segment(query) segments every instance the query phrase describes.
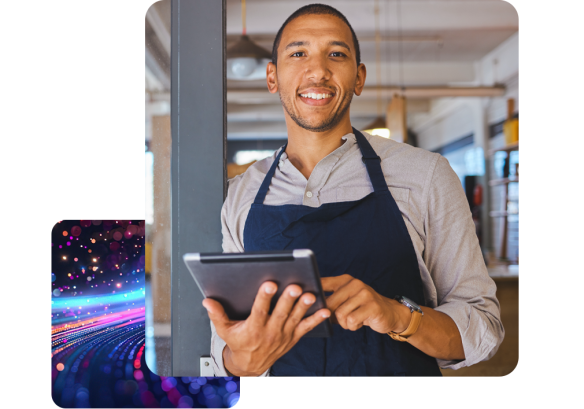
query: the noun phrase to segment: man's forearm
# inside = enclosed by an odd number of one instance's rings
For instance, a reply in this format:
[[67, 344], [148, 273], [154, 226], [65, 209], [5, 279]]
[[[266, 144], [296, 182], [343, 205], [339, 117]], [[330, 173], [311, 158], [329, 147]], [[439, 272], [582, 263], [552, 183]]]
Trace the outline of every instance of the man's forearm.
[[[453, 320], [447, 315], [441, 312], [428, 307], [421, 307], [424, 314], [416, 333], [410, 336], [407, 341], [412, 345], [428, 355], [439, 359], [448, 360], [464, 360], [465, 356], [461, 336], [457, 326]], [[401, 331], [406, 329], [411, 319], [411, 311], [405, 306], [398, 303], [400, 308], [401, 323], [400, 327]]]

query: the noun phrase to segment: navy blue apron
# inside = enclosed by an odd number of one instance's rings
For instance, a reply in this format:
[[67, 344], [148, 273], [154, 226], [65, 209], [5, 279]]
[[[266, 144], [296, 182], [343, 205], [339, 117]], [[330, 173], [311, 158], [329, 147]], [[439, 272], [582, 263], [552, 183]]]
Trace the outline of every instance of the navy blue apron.
[[[281, 150], [266, 176], [251, 207], [244, 229], [244, 251], [289, 250], [307, 248], [315, 253], [321, 278], [348, 274], [362, 281], [384, 297], [392, 298], [396, 295], [406, 296], [420, 305], [425, 305], [422, 283], [416, 254], [401, 213], [387, 186], [380, 164], [380, 159], [364, 136], [353, 128], [374, 192], [359, 200], [324, 204], [317, 208], [300, 205], [269, 206], [263, 203], [276, 168], [286, 147]], [[393, 340], [386, 334], [378, 333], [365, 326], [356, 331], [345, 330], [339, 324], [333, 324], [333, 336], [329, 338], [303, 338], [273, 365], [269, 374], [274, 376], [441, 376], [440, 371], [435, 358], [430, 357], [408, 343]]]

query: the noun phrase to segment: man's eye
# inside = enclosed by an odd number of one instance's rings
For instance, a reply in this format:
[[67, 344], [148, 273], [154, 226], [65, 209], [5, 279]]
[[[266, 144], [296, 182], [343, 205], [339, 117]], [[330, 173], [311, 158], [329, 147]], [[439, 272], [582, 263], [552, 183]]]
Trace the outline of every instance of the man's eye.
[[332, 51], [331, 56], [336, 57], [344, 57], [345, 55], [344, 53], [340, 52], [333, 52]]
[[293, 57], [300, 57], [304, 55], [304, 52], [296, 52], [291, 55]]

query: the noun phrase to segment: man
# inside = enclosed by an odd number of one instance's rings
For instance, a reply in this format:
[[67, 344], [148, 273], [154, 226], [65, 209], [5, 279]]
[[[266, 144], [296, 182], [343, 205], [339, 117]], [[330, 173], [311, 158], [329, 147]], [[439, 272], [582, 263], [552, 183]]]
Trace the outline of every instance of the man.
[[[349, 116], [351, 99], [363, 91], [367, 70], [360, 60], [358, 40], [346, 18], [330, 6], [310, 5], [297, 10], [284, 23], [275, 40], [272, 61], [267, 68], [268, 91], [280, 94], [288, 131], [288, 143], [271, 157], [253, 164], [244, 174], [232, 179], [222, 213], [223, 251], [232, 252], [310, 248], [315, 252], [325, 292], [331, 292], [325, 308], [306, 318], [302, 317], [316, 298], [293, 284], [284, 291], [272, 314], [268, 314], [270, 301], [277, 288], [274, 282], [266, 282], [259, 288], [250, 317], [244, 321], [229, 321], [220, 303], [207, 298], [203, 303], [213, 324], [212, 354], [216, 376], [338, 375], [441, 375], [439, 367], [457, 369], [492, 357], [504, 337], [494, 281], [487, 274], [462, 186], [443, 156], [352, 129]], [[301, 337], [329, 316], [334, 324], [332, 338]]]

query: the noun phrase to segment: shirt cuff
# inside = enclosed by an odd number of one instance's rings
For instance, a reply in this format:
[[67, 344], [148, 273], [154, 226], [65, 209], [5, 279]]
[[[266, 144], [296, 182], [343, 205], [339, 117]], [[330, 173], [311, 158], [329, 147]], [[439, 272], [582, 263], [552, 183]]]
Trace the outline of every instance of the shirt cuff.
[[[213, 333], [211, 343], [211, 351], [212, 365], [215, 377], [227, 377], [232, 376], [227, 373], [223, 361], [223, 350], [226, 345], [225, 341], [219, 337], [216, 333]], [[269, 369], [262, 374], [258, 377], [265, 377], [269, 376]]]
[[454, 301], [440, 305], [434, 309], [449, 316], [456, 324], [461, 336], [465, 356], [465, 360], [445, 360], [437, 359], [438, 365], [443, 369], [452, 369], [454, 370], [472, 365], [491, 358], [497, 351], [504, 337], [504, 330], [500, 320], [492, 315], [462, 301]]

